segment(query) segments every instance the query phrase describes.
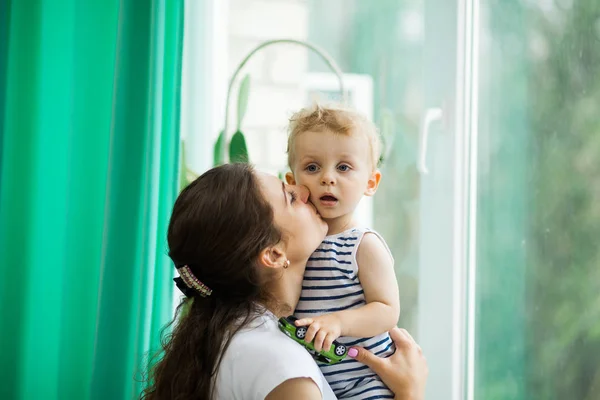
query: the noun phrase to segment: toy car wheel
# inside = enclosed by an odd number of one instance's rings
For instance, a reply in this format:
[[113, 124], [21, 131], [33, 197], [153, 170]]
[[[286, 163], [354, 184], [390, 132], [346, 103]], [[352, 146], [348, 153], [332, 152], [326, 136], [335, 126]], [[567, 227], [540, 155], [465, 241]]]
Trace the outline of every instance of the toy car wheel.
[[299, 327], [296, 329], [295, 336], [299, 339], [304, 339], [306, 335], [307, 329], [306, 327]]
[[343, 356], [346, 352], [346, 346], [342, 345], [337, 345], [334, 351], [337, 356]]

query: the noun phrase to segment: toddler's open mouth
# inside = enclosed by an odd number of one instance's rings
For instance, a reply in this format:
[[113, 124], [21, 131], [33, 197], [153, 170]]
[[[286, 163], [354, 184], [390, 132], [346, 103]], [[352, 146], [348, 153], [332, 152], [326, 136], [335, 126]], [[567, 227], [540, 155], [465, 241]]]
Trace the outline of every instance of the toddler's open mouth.
[[338, 201], [338, 199], [334, 196], [330, 194], [325, 194], [319, 198], [320, 202], [323, 206], [334, 206]]

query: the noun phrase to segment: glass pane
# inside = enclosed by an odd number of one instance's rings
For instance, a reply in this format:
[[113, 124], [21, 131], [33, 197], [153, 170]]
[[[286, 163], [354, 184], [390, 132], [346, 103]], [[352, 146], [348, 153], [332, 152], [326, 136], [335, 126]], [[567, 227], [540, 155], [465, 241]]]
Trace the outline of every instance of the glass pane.
[[[355, 74], [372, 82], [367, 92], [353, 91], [351, 82], [350, 103], [366, 96], [373, 100], [360, 111], [370, 115], [381, 129], [388, 146], [381, 169], [383, 176], [381, 185], [373, 200], [372, 224], [384, 237], [393, 252], [401, 294], [402, 308], [400, 325], [417, 334], [418, 294], [418, 273], [419, 231], [418, 227], [420, 178], [415, 168], [420, 114], [422, 110], [423, 91], [422, 60], [424, 37], [422, 1], [408, 1], [384, 0], [376, 2], [361, 0], [333, 0], [323, 1], [313, 0], [310, 9], [309, 40], [327, 50], [340, 65], [344, 73]], [[331, 72], [317, 56], [310, 56], [309, 61], [309, 72]], [[336, 100], [333, 94], [330, 99]]]
[[[314, 0], [310, 3], [309, 24], [309, 40], [327, 50], [340, 64], [343, 71], [351, 74], [347, 82], [351, 90], [351, 100], [363, 107], [381, 129], [388, 148], [381, 168], [383, 177], [380, 187], [373, 199], [371, 225], [384, 236], [394, 255], [402, 309], [398, 325], [409, 330], [422, 345], [431, 366], [427, 399], [449, 399], [460, 390], [461, 379], [457, 359], [462, 358], [456, 343], [460, 341], [459, 321], [454, 317], [458, 302], [453, 285], [454, 189], [454, 137], [453, 126], [455, 103], [457, 12], [457, 2], [452, 0]], [[426, 162], [430, 174], [424, 174], [417, 169], [423, 115], [433, 108], [443, 108], [443, 118], [431, 124]], [[310, 56], [309, 72], [331, 73], [318, 57]], [[361, 91], [360, 79], [371, 80], [372, 91]]]
[[[454, 229], [455, 190], [454, 186], [455, 156], [454, 110], [461, 108], [456, 102], [457, 0], [282, 0], [278, 1], [230, 0], [228, 20], [228, 70], [230, 75], [250, 50], [264, 41], [280, 38], [307, 40], [326, 50], [341, 67], [351, 104], [372, 119], [380, 127], [385, 143], [382, 182], [376, 195], [363, 201], [357, 210], [360, 223], [373, 228], [384, 236], [394, 255], [402, 308], [399, 325], [409, 330], [424, 348], [431, 367], [428, 399], [445, 399], [460, 391], [461, 380], [459, 344], [461, 337], [461, 318], [454, 318], [460, 305], [453, 279], [456, 275]], [[241, 129], [246, 136], [251, 160], [262, 170], [276, 172], [285, 170], [287, 142], [284, 127], [290, 114], [319, 96], [332, 100], [340, 100], [339, 85], [336, 76], [318, 56], [302, 47], [278, 44], [259, 53], [243, 68], [252, 78], [250, 101]], [[422, 120], [433, 108], [443, 108], [443, 118], [431, 123], [427, 151], [427, 176], [417, 169]], [[235, 110], [233, 105], [229, 125], [235, 127]]]
[[600, 182], [600, 2], [593, 0], [498, 1], [481, 0], [480, 58], [477, 243], [475, 398], [488, 400], [521, 399], [573, 399], [590, 400], [600, 398]]

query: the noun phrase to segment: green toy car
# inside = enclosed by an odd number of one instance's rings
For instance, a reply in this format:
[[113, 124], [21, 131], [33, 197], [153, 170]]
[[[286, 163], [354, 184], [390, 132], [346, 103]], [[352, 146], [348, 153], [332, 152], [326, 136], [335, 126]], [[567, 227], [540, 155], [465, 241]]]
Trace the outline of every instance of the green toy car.
[[333, 342], [330, 349], [319, 352], [315, 350], [312, 342], [308, 343], [304, 341], [307, 331], [307, 327], [305, 326], [298, 327], [295, 325], [296, 317], [292, 316], [280, 318], [278, 324], [281, 331], [294, 340], [306, 348], [316, 361], [326, 364], [332, 365], [341, 361], [346, 357], [348, 350], [346, 346], [336, 341]]

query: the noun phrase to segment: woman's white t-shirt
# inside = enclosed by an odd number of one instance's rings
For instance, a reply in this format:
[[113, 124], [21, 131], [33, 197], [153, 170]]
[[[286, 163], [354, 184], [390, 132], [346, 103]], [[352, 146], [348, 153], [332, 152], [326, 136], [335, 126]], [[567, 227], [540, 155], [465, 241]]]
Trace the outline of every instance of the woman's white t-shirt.
[[223, 356], [217, 376], [215, 390], [217, 400], [264, 400], [269, 393], [286, 380], [303, 377], [312, 379], [318, 386], [323, 396], [323, 400], [335, 400], [336, 398], [317, 365], [309, 353], [300, 345], [289, 338], [279, 330], [276, 316], [267, 310], [233, 337], [228, 348]]

